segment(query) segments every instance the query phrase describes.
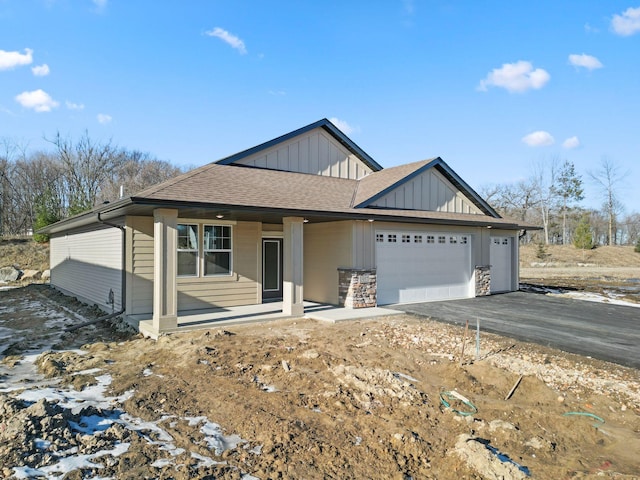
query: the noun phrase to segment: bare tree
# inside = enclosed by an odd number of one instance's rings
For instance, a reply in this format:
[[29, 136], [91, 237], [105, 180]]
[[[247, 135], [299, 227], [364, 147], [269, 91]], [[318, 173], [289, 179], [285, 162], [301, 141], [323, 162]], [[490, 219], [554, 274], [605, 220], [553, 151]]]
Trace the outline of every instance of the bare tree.
[[537, 204], [540, 212], [544, 235], [544, 244], [550, 244], [550, 230], [551, 218], [557, 199], [557, 191], [555, 187], [557, 180], [559, 159], [555, 156], [549, 161], [540, 161], [533, 165], [532, 183], [536, 192]]
[[121, 150], [111, 144], [111, 140], [105, 143], [94, 142], [86, 130], [77, 142], [73, 143], [71, 139], [62, 137], [59, 131], [51, 142], [56, 148], [58, 158], [63, 167], [69, 193], [69, 201], [68, 210], [70, 214], [76, 214], [91, 208], [95, 205], [101, 188], [109, 178], [112, 173], [122, 166], [124, 158]]
[[608, 220], [608, 234], [607, 241], [608, 245], [612, 245], [616, 243], [616, 221], [618, 214], [622, 212], [623, 206], [618, 197], [618, 190], [622, 185], [624, 177], [628, 175], [629, 171], [621, 173], [618, 165], [607, 157], [603, 157], [598, 170], [589, 172], [590, 177], [600, 192], [603, 202], [603, 208]]
[[148, 153], [134, 150], [132, 151], [122, 151], [123, 161], [119, 168], [108, 178], [102, 187], [99, 198], [100, 201], [113, 201], [119, 198], [121, 193], [125, 196], [130, 196], [146, 188], [174, 177], [181, 173], [181, 169], [170, 164], [169, 162], [154, 158]]

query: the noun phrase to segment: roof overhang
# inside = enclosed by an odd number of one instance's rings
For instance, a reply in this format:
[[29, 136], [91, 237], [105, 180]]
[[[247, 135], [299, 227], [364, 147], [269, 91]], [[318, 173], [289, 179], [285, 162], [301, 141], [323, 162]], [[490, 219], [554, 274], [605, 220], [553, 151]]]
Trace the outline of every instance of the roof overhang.
[[277, 209], [264, 207], [166, 200], [159, 200], [131, 197], [112, 203], [102, 205], [90, 211], [61, 221], [43, 228], [37, 233], [54, 234], [72, 230], [105, 221], [109, 221], [126, 216], [153, 216], [153, 211], [158, 208], [173, 208], [179, 210], [179, 217], [193, 219], [209, 219], [222, 218], [226, 220], [245, 221], [280, 224], [284, 217], [302, 217], [313, 223], [347, 220], [378, 221], [401, 223], [430, 224], [493, 228], [510, 230], [539, 229], [539, 227], [484, 215], [458, 215], [454, 218], [439, 212], [414, 211], [406, 210], [402, 211], [368, 207], [341, 211], [331, 211], [284, 209]]

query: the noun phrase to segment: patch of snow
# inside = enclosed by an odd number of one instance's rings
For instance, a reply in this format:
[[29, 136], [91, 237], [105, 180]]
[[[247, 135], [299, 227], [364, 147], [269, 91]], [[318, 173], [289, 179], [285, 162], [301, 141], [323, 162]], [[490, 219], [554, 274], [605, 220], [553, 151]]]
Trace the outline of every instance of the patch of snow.
[[219, 462], [214, 460], [209, 457], [203, 456], [198, 454], [192, 451], [191, 456], [191, 457], [199, 461], [197, 468], [204, 468], [209, 467], [215, 465], [226, 465], [227, 463], [226, 461], [222, 462]]
[[51, 446], [51, 442], [43, 439], [38, 438], [34, 441], [36, 448], [37, 448], [41, 450], [45, 450], [49, 448]]
[[611, 297], [589, 292], [565, 292], [561, 293], [554, 293], [549, 295], [553, 296], [557, 296], [579, 300], [594, 302], [599, 303], [605, 303], [615, 305], [628, 306], [633, 307], [640, 308], [640, 304], [617, 299], [616, 297]]
[[207, 444], [209, 449], [213, 449], [216, 455], [221, 455], [224, 451], [236, 448], [239, 444], [246, 443], [239, 435], [235, 434], [226, 436], [222, 433], [222, 429], [219, 425], [209, 421], [206, 416], [201, 416], [197, 417], [184, 417], [184, 419], [188, 421], [189, 426], [195, 426], [201, 423], [203, 424], [199, 431], [205, 435], [204, 439]]
[[175, 465], [174, 461], [170, 459], [159, 459], [150, 464], [152, 467], [160, 469], [166, 467], [166, 466]]

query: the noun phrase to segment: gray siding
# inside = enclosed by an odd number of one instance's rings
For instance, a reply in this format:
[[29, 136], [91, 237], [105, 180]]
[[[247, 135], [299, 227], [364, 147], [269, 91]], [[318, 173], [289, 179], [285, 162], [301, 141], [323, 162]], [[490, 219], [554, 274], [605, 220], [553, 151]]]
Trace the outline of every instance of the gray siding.
[[304, 299], [321, 303], [338, 304], [338, 267], [352, 267], [352, 246], [353, 222], [349, 221], [342, 222], [331, 222], [314, 224], [310, 223], [304, 226]]
[[119, 310], [122, 305], [121, 285], [122, 251], [122, 233], [118, 228], [99, 226], [93, 226], [87, 228], [52, 236], [50, 243], [51, 285], [88, 303], [96, 304], [107, 311], [111, 311], [111, 306], [108, 302], [109, 292], [113, 290], [115, 302], [115, 310]]
[[235, 162], [238, 164], [278, 170], [319, 175], [350, 179], [359, 179], [371, 173], [371, 169], [321, 128], [319, 128], [298, 137], [293, 138], [288, 142]]
[[127, 217], [128, 234], [127, 259], [127, 314], [151, 314], [153, 310], [154, 251], [154, 222], [153, 217]]
[[[232, 264], [233, 274], [229, 276], [211, 277], [178, 277], [177, 281], [178, 297], [178, 308], [179, 312], [217, 307], [225, 307], [256, 304], [260, 302], [261, 290], [261, 283], [258, 279], [260, 270], [259, 254], [261, 247], [261, 223], [255, 222], [238, 222], [232, 229]], [[200, 223], [212, 224], [216, 222], [211, 220]], [[179, 224], [184, 221], [179, 219]]]
[[437, 171], [431, 169], [417, 176], [378, 199], [371, 205], [386, 208], [437, 211], [451, 213], [482, 214], [482, 212]]

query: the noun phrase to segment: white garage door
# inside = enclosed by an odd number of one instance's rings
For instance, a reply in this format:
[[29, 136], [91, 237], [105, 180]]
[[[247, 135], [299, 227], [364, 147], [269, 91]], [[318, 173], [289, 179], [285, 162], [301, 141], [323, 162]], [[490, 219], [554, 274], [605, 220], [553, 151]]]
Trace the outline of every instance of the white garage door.
[[469, 297], [473, 296], [471, 249], [471, 236], [438, 232], [376, 231], [377, 285], [378, 304], [409, 303]]
[[511, 282], [512, 276], [512, 258], [513, 238], [509, 237], [491, 237], [490, 253], [491, 273], [491, 280], [490, 287], [491, 293], [503, 292], [512, 290]]

